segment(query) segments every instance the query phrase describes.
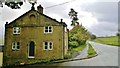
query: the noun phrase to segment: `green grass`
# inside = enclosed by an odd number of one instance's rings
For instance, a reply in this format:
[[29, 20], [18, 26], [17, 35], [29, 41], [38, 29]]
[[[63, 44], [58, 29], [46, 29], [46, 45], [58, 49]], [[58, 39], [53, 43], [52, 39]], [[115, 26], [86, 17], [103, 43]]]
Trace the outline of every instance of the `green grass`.
[[97, 55], [96, 51], [95, 51], [91, 45], [91, 44], [88, 43], [88, 56], [86, 57], [90, 58], [88, 57], [93, 57]]
[[72, 50], [76, 52], [80, 52], [81, 51], [85, 48], [86, 44], [82, 45], [81, 45], [77, 47], [72, 49]]
[[105, 44], [116, 46], [120, 46], [120, 44], [118, 44], [118, 36], [111, 36], [107, 37], [104, 37], [98, 38], [92, 41], [100, 43]]

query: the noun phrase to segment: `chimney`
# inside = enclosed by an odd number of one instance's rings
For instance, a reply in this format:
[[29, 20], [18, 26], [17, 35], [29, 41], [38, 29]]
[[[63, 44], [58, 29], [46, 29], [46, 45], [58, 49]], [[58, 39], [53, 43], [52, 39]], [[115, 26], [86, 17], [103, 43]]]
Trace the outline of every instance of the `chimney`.
[[38, 12], [43, 14], [43, 8], [40, 4], [38, 7], [37, 5], [37, 10]]
[[61, 24], [63, 21], [63, 19], [61, 19]]

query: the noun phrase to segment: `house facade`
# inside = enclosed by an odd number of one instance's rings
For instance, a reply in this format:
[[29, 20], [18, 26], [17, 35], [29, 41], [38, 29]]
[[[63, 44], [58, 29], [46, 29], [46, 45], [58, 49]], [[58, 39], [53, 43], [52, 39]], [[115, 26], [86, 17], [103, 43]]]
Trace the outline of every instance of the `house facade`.
[[33, 4], [30, 10], [10, 23], [6, 22], [5, 27], [5, 35], [4, 52], [3, 56], [4, 54], [3, 63], [5, 64], [9, 64], [24, 63], [28, 64], [32, 62], [34, 62], [33, 63], [38, 61], [41, 60], [63, 59], [66, 53], [67, 53], [68, 47], [68, 36], [67, 25], [62, 20], [59, 22], [56, 20], [49, 17], [44, 14], [43, 13], [43, 8], [40, 4], [37, 8], [37, 10], [36, 11]]

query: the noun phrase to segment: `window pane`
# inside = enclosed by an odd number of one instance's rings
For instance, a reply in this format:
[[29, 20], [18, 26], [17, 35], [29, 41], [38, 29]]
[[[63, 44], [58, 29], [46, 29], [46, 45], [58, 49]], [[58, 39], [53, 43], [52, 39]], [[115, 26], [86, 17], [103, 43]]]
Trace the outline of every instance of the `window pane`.
[[48, 48], [46, 44], [44, 49], [48, 49]]
[[49, 42], [49, 49], [52, 50], [53, 46], [52, 42]]
[[49, 29], [52, 29], [51, 25], [50, 27], [49, 25]]
[[20, 49], [20, 46], [17, 46], [17, 49]]
[[47, 27], [44, 28], [47, 29], [48, 29], [48, 25]]
[[49, 49], [52, 49], [52, 45], [49, 45]]
[[15, 43], [12, 44], [15, 45]]
[[15, 45], [13, 45], [13, 50], [15, 47]]
[[52, 30], [49, 30], [49, 32], [52, 32]]
[[45, 44], [43, 45], [48, 45], [48, 42], [44, 42]]
[[16, 46], [15, 48], [15, 43], [13, 43], [12, 46], [12, 50], [15, 50]]
[[45, 30], [45, 32], [48, 32], [48, 30]]
[[20, 45], [20, 42], [17, 42], [17, 45]]
[[52, 42], [50, 42], [49, 45], [52, 45]]
[[19, 33], [20, 33], [20, 28], [18, 27], [16, 27], [16, 32]]
[[16, 33], [20, 33], [20, 29], [19, 31]]
[[13, 32], [16, 33], [16, 31]]

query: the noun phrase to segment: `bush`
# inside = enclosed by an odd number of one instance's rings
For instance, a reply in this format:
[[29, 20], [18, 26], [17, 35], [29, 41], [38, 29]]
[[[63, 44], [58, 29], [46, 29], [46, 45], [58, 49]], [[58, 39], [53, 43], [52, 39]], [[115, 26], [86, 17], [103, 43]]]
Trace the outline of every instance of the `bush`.
[[80, 46], [79, 45], [77, 41], [72, 41], [68, 44], [73, 48]]

